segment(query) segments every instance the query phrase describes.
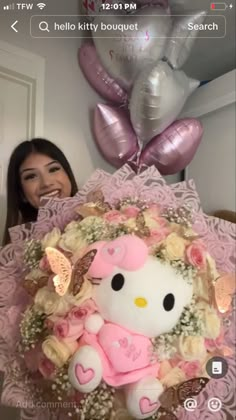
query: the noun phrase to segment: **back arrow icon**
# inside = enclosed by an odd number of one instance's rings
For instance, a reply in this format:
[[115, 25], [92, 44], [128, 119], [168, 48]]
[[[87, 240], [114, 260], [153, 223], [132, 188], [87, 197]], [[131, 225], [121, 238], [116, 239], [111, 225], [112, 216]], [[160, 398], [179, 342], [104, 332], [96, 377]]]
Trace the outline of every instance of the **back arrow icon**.
[[19, 32], [18, 31], [15, 27], [15, 26], [18, 22], [18, 20], [16, 20], [11, 26], [11, 27], [15, 32]]

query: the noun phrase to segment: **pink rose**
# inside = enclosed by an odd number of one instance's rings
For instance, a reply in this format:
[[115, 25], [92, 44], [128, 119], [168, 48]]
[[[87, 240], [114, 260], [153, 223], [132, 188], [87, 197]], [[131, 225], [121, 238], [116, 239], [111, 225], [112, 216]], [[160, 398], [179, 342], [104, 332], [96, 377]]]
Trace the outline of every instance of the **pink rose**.
[[153, 217], [153, 219], [157, 222], [160, 227], [165, 227], [167, 224], [167, 220], [165, 218], [161, 217]]
[[83, 333], [85, 320], [90, 314], [94, 313], [97, 309], [96, 305], [92, 299], [88, 299], [79, 306], [76, 306], [72, 308], [65, 318], [56, 320], [54, 324], [53, 331], [54, 335], [59, 339], [65, 339], [68, 341], [72, 341], [76, 340], [81, 337]]
[[46, 255], [44, 255], [41, 259], [39, 263], [39, 269], [41, 269], [41, 270], [46, 272], [50, 272], [51, 270], [50, 263], [49, 265], [48, 259]]
[[169, 235], [170, 231], [169, 229], [165, 228], [162, 228], [158, 229], [154, 229], [150, 230], [150, 237], [146, 238], [145, 241], [148, 246], [151, 246], [156, 244], [162, 241]]
[[61, 339], [67, 338], [66, 337], [68, 336], [69, 328], [69, 322], [65, 319], [57, 321], [54, 325], [53, 330], [54, 335], [58, 338]]
[[148, 208], [148, 212], [154, 216], [158, 216], [160, 213], [160, 208], [157, 204], [153, 203], [154, 204], [150, 204], [150, 206]]
[[187, 247], [186, 252], [187, 259], [190, 264], [199, 269], [201, 269], [205, 267], [206, 261], [206, 256], [205, 247], [200, 243], [199, 243], [196, 241]]
[[84, 327], [84, 323], [80, 320], [73, 320], [63, 319], [58, 321], [54, 324], [53, 333], [59, 340], [62, 339], [66, 339], [68, 342], [77, 340], [82, 334], [83, 332]]
[[185, 374], [188, 379], [194, 378], [198, 376], [200, 371], [200, 365], [199, 361], [195, 361], [187, 362], [181, 361], [178, 365], [178, 366]]
[[207, 350], [211, 352], [215, 350], [216, 349], [221, 349], [223, 345], [224, 341], [224, 333], [223, 329], [222, 329], [219, 335], [216, 339], [206, 339], [205, 337], [205, 346]]
[[38, 368], [39, 372], [41, 373], [44, 378], [52, 378], [52, 377], [55, 372], [55, 366], [50, 360], [45, 357], [42, 357], [39, 363]]
[[104, 215], [104, 218], [107, 222], [116, 223], [118, 224], [124, 222], [126, 220], [126, 216], [122, 214], [117, 210], [112, 210], [108, 212]]
[[134, 206], [130, 206], [125, 208], [122, 210], [122, 212], [127, 218], [136, 218], [139, 213], [140, 213], [140, 209]]
[[68, 319], [71, 320], [83, 320], [88, 316], [98, 310], [93, 300], [92, 299], [88, 299], [79, 306], [76, 306], [71, 309], [67, 316]]

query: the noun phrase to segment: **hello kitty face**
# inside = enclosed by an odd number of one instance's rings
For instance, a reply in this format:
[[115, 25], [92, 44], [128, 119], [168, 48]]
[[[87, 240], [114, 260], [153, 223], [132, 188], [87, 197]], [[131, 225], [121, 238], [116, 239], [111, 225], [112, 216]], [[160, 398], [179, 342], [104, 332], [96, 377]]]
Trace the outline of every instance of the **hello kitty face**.
[[146, 336], [152, 338], [171, 331], [173, 327], [177, 324], [184, 307], [190, 303], [192, 296], [192, 286], [187, 283], [180, 274], [176, 274], [175, 270], [168, 264], [163, 263], [153, 256], [148, 256], [144, 265], [135, 271], [130, 271], [116, 267], [110, 275], [102, 279], [99, 285], [94, 287], [94, 291], [93, 298], [102, 316], [105, 320], [119, 325], [132, 331]]

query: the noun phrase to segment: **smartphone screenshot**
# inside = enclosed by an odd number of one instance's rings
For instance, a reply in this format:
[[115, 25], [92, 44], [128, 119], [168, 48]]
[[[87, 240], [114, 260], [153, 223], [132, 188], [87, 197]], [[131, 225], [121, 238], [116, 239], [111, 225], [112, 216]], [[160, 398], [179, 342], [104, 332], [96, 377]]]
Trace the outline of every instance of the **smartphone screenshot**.
[[[24, 223], [35, 221], [41, 197], [64, 198], [74, 196], [96, 169], [112, 174], [127, 163], [140, 174], [142, 168], [155, 167], [169, 184], [184, 182], [188, 185], [194, 180], [204, 213], [231, 223], [232, 236], [235, 240], [236, 207], [235, 112], [236, 95], [235, 44], [235, 0], [216, 1], [204, 0], [52, 0], [17, 2], [9, 0], [0, 0], [0, 248], [9, 244], [8, 229]], [[193, 391], [176, 387], [163, 401], [163, 407], [158, 416], [154, 414], [151, 399], [145, 398], [137, 410], [142, 410], [136, 416], [126, 417], [126, 410], [113, 417], [100, 417], [95, 420], [144, 418], [165, 420], [184, 419], [235, 420], [235, 360], [228, 361], [226, 348], [222, 350], [209, 360], [206, 368], [209, 384], [205, 391], [201, 382], [189, 385]], [[0, 403], [0, 417], [4, 420], [26, 419], [26, 411], [38, 408], [19, 400], [19, 405]], [[44, 154], [46, 144], [39, 145], [37, 139], [53, 143], [59, 151], [52, 151], [50, 159]], [[25, 145], [28, 155], [23, 160], [23, 147], [14, 153], [21, 143], [35, 139], [35, 143]], [[190, 365], [187, 377], [198, 368], [198, 361]], [[57, 153], [62, 153], [66, 160], [62, 165], [58, 164]], [[69, 175], [69, 181], [63, 173], [63, 167]], [[0, 371], [0, 388], [4, 378]], [[89, 369], [82, 372], [85, 376], [91, 373]], [[176, 410], [175, 402], [181, 409]], [[66, 417], [80, 420], [79, 417]], [[120, 339], [122, 345], [128, 344]]]

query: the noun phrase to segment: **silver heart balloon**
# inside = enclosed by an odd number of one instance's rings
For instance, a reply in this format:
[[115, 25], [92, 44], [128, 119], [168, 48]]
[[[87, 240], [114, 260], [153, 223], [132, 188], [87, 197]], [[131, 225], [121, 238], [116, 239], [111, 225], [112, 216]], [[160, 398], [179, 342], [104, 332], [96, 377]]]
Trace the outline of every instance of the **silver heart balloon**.
[[167, 128], [176, 118], [181, 111], [188, 97], [199, 85], [199, 81], [187, 77], [183, 71], [174, 70], [165, 62], [161, 61], [156, 64], [147, 66], [136, 79], [131, 95], [129, 108], [130, 107], [131, 122], [140, 142], [144, 144]]
[[[120, 10], [117, 15], [109, 14], [97, 16], [94, 21], [94, 25], [98, 25], [96, 30], [93, 31], [93, 37], [98, 55], [104, 67], [111, 76], [123, 87], [128, 91], [133, 83], [136, 76], [148, 63], [152, 63], [163, 57], [167, 37], [171, 30], [171, 18], [167, 11], [160, 7], [151, 6], [140, 10], [131, 15], [121, 14]], [[130, 28], [136, 24], [135, 29]]]

